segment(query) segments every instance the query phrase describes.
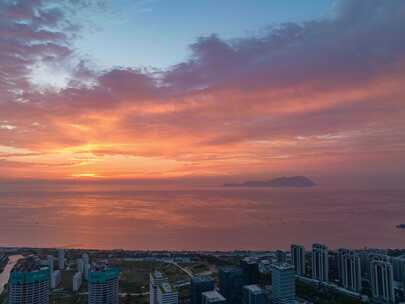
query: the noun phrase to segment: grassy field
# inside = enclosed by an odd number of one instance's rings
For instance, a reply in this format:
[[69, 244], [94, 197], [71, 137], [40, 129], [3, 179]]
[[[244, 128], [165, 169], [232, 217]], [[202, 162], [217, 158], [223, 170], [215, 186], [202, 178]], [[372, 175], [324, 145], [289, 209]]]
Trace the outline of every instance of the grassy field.
[[185, 264], [179, 263], [181, 266], [188, 269], [191, 270], [192, 273], [196, 275], [197, 274], [203, 273], [209, 271], [210, 269], [206, 263], [202, 263], [202, 262], [200, 263], [195, 263], [189, 264], [183, 263]]
[[127, 293], [139, 293], [148, 292], [149, 286], [149, 274], [155, 270], [158, 270], [164, 273], [169, 279], [169, 281], [173, 283], [187, 280], [188, 276], [185, 274], [174, 265], [160, 262], [148, 261], [133, 261], [117, 260], [112, 263], [116, 266], [121, 270], [121, 274], [120, 287], [121, 291]]

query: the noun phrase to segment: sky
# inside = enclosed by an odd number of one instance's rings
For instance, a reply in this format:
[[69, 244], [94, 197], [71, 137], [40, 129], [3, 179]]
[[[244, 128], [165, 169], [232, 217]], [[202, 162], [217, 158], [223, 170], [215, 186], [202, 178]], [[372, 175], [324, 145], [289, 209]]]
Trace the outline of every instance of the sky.
[[58, 1], [36, 0], [0, 0], [0, 171], [2, 180], [77, 180], [158, 180], [177, 179], [187, 181], [235, 182], [250, 179], [265, 179], [285, 175], [306, 175], [323, 184], [401, 185], [401, 179], [405, 178], [405, 60], [405, 2], [401, 0], [382, 0], [244, 1], [128, 0], [124, 1], [68, 0]]

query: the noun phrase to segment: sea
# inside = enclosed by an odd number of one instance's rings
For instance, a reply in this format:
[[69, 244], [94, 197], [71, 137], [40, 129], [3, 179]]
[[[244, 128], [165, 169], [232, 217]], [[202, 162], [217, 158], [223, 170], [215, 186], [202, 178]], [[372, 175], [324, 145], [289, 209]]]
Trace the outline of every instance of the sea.
[[146, 188], [134, 187], [81, 185], [14, 188], [2, 185], [0, 189], [0, 247], [32, 247], [155, 250], [262, 250], [287, 249], [293, 243], [302, 244], [307, 247], [316, 242], [324, 243], [331, 248], [405, 248], [405, 230], [396, 227], [405, 222], [405, 190], [368, 190], [338, 189], [317, 187], [309, 188], [240, 188], [204, 187], [174, 188], [170, 187]]

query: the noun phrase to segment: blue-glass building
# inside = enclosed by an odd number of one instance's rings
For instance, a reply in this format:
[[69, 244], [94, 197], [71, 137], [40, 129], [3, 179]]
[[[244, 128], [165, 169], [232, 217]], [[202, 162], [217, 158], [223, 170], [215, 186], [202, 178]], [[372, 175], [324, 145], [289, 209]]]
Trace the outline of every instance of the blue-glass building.
[[214, 281], [211, 277], [207, 276], [196, 276], [191, 279], [191, 285], [190, 289], [191, 293], [191, 304], [201, 304], [202, 302], [202, 293], [205, 292], [214, 290], [215, 286]]
[[246, 286], [246, 281], [244, 273], [240, 267], [224, 267], [219, 270], [219, 286], [220, 292], [226, 299], [228, 304], [238, 304], [242, 302], [242, 289], [245, 284]]
[[258, 263], [256, 259], [248, 258], [244, 258], [246, 259], [241, 260], [240, 265], [242, 269], [243, 273], [245, 277], [245, 283], [248, 285], [254, 284], [258, 284], [260, 280], [259, 264]]

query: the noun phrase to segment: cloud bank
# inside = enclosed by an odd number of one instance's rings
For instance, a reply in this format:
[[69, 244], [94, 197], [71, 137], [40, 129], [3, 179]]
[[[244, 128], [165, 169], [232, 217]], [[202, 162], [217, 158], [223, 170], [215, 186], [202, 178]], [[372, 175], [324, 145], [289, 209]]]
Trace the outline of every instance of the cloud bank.
[[[164, 71], [123, 67], [100, 71], [92, 67], [91, 63], [76, 55], [72, 42], [80, 32], [80, 26], [71, 23], [68, 16], [79, 6], [88, 5], [81, 2], [67, 2], [57, 6], [46, 1], [27, 0], [14, 2], [2, 1], [0, 8], [0, 169], [12, 178], [65, 178], [75, 176], [114, 178], [157, 178], [211, 176], [232, 179], [250, 176], [305, 173], [326, 178], [332, 176], [372, 179], [378, 174], [382, 179], [395, 180], [405, 170], [405, 90], [403, 86], [405, 75], [405, 3], [400, 0], [387, 1], [379, 0], [364, 1], [346, 0], [337, 1], [330, 18], [299, 23], [286, 23], [268, 29], [264, 34], [227, 41], [214, 34], [199, 38], [190, 46], [191, 58]], [[69, 71], [68, 81], [59, 89], [41, 88], [32, 80], [32, 70], [39, 64]]]

